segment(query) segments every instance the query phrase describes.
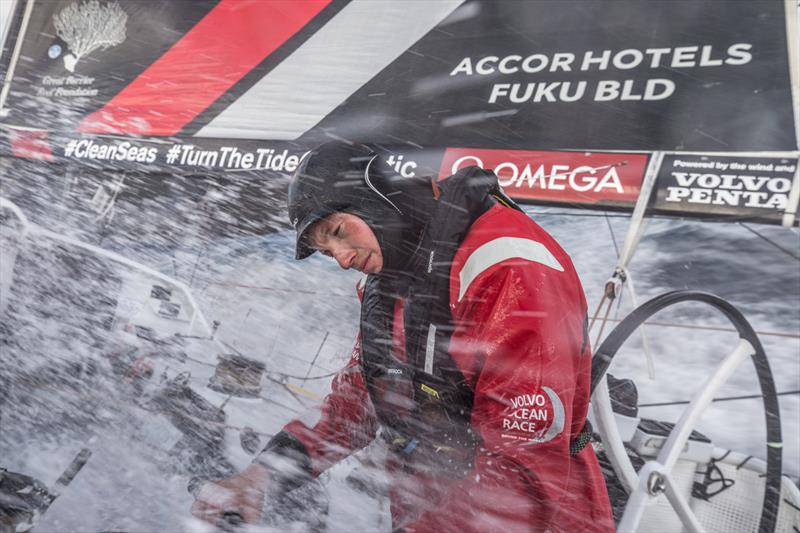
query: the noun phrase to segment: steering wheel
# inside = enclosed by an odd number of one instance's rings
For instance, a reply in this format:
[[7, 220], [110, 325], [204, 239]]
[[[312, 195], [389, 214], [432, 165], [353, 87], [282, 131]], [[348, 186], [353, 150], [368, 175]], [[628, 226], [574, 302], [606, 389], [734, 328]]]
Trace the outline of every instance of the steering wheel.
[[[766, 482], [762, 511], [759, 522], [759, 533], [773, 533], [776, 525], [780, 498], [782, 459], [782, 443], [779, 407], [774, 381], [765, 352], [754, 330], [739, 310], [729, 303], [713, 294], [686, 290], [679, 290], [660, 295], [643, 304], [626, 317], [608, 336], [597, 350], [592, 361], [592, 402], [597, 428], [615, 472], [630, 495], [618, 528], [622, 532], [637, 531], [647, 504], [664, 493], [687, 531], [700, 533], [705, 531], [684, 497], [677, 488], [672, 471], [695, 425], [721, 386], [748, 355], [752, 357], [763, 397], [767, 438]], [[605, 375], [617, 351], [636, 329], [654, 314], [670, 306], [687, 301], [703, 302], [710, 305], [723, 313], [735, 327], [739, 335], [738, 345], [720, 364], [695, 395], [670, 433], [657, 458], [646, 463], [637, 474], [624, 449], [611, 407]]]

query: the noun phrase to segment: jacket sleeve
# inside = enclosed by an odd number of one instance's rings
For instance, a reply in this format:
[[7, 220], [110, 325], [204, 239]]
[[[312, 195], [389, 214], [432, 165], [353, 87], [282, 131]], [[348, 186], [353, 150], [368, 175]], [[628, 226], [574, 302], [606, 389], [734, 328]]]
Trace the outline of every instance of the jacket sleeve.
[[280, 434], [287, 434], [300, 444], [308, 456], [310, 473], [314, 478], [332, 465], [365, 446], [374, 439], [377, 429], [376, 419], [360, 367], [360, 340], [357, 341], [346, 367], [335, 376], [331, 385], [331, 391], [324, 399], [320, 406], [287, 424]]
[[[407, 531], [529, 531], [560, 530], [566, 524], [572, 524], [575, 531], [593, 530], [591, 514], [572, 503], [583, 497], [590, 505], [596, 487], [582, 487], [586, 479], [573, 483], [570, 471], [575, 464], [569, 453], [570, 437], [581, 430], [585, 419], [590, 367], [589, 349], [584, 341], [585, 300], [574, 270], [562, 271], [529, 261], [510, 259], [490, 268], [475, 279], [462, 299], [453, 303], [456, 330], [451, 339], [451, 354], [475, 389], [471, 422], [473, 429], [482, 439], [472, 471], [464, 478], [449, 486], [442, 503], [434, 512], [426, 512], [414, 524], [404, 526]], [[573, 412], [577, 396], [583, 407], [576, 417]], [[597, 515], [607, 523], [607, 516], [601, 508]], [[574, 520], [568, 515], [577, 512], [583, 515]]]

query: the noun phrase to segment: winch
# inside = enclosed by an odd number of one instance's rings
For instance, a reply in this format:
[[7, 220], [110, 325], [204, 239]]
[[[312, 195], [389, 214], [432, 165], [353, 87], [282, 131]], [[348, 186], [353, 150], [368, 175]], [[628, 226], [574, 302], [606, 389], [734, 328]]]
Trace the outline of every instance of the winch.
[[218, 356], [219, 362], [216, 367], [215, 373], [209, 380], [208, 387], [214, 391], [239, 397], [252, 398], [258, 397], [261, 390], [261, 382], [266, 368], [264, 363], [238, 355], [227, 354]]

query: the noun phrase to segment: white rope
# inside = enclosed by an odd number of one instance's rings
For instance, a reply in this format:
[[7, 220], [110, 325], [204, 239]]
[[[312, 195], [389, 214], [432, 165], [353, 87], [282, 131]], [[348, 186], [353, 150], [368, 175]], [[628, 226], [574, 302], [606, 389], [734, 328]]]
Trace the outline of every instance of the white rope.
[[[654, 360], [646, 331], [646, 325], [642, 324], [639, 329], [642, 338], [643, 348], [647, 366], [648, 376], [651, 380], [655, 380], [655, 371]], [[631, 297], [633, 307], [638, 308], [638, 303], [632, 277], [629, 271], [625, 270], [625, 275]]]

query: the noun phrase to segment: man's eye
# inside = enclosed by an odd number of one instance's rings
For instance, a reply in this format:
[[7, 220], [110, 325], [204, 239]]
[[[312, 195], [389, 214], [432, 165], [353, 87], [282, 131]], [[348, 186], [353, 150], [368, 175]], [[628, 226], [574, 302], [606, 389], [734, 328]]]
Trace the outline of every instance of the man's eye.
[[341, 234], [341, 230], [342, 226], [340, 223], [336, 228], [333, 234], [333, 236], [338, 238]]

